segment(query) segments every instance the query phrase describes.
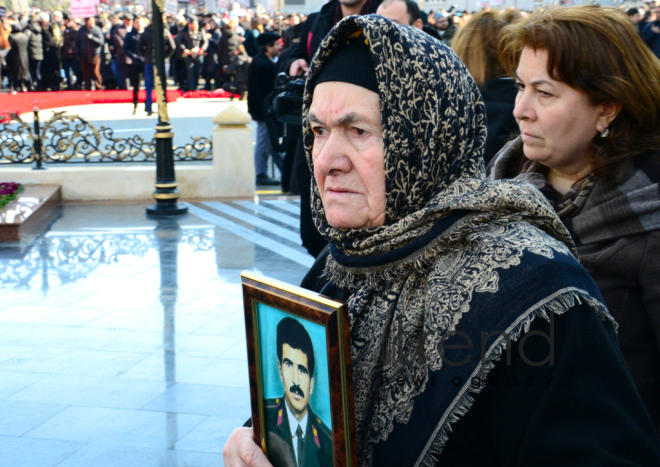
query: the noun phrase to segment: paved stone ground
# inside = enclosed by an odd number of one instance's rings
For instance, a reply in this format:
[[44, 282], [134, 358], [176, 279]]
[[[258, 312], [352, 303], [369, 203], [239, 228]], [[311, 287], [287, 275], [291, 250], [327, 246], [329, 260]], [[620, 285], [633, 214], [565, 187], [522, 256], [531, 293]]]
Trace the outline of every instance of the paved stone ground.
[[300, 245], [298, 227], [299, 200], [250, 201], [193, 203], [189, 214], [176, 222], [146, 220], [144, 204], [63, 205], [62, 214], [45, 235], [30, 239], [30, 244], [3, 244], [0, 248], [0, 467], [222, 466], [221, 450], [228, 435], [250, 416], [248, 373], [239, 271], [252, 270], [298, 285], [313, 260]]

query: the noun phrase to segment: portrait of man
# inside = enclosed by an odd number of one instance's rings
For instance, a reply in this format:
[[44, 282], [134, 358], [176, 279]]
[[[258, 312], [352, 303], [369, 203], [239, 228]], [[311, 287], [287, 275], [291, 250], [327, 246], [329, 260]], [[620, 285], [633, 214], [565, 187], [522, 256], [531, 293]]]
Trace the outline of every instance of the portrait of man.
[[284, 317], [277, 325], [276, 341], [279, 375], [284, 387], [283, 397], [265, 400], [265, 413], [267, 436], [267, 455], [274, 467], [329, 467], [333, 465], [331, 431], [315, 413], [310, 406], [310, 397], [314, 390], [315, 356], [311, 338], [303, 325], [294, 318]]

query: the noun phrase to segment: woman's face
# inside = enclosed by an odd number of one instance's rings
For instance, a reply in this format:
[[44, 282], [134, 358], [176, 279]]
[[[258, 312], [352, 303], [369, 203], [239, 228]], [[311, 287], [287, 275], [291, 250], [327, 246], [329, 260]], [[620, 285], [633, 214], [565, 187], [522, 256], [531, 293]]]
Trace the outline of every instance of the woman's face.
[[610, 105], [591, 105], [586, 94], [550, 77], [547, 71], [548, 54], [546, 50], [526, 48], [522, 52], [516, 75], [516, 84], [519, 89], [514, 110], [514, 116], [520, 128], [524, 146], [524, 155], [531, 160], [535, 160], [548, 167], [568, 175], [575, 174], [589, 166], [593, 139], [608, 126], [612, 119]]
[[360, 229], [382, 226], [385, 220], [386, 201], [383, 139], [379, 95], [360, 86], [342, 82], [324, 82], [315, 87], [312, 104], [308, 116], [314, 135], [312, 154], [315, 179], [319, 188], [328, 223], [337, 229]]

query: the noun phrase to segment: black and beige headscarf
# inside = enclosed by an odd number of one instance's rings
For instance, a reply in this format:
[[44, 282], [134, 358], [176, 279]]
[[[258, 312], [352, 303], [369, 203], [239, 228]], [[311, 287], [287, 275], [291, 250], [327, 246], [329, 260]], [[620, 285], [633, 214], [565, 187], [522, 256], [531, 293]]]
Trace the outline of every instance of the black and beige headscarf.
[[[341, 231], [328, 225], [317, 185], [312, 181], [312, 210], [317, 228], [330, 243], [331, 255], [324, 271], [332, 283], [350, 290], [349, 305], [358, 447], [361, 465], [433, 465], [445, 444], [451, 424], [468, 411], [481, 387], [470, 386], [470, 378], [487, 374], [505, 347], [507, 340], [495, 336], [488, 341], [483, 365], [478, 355], [460, 368], [444, 365], [439, 351], [441, 339], [452, 331], [461, 330], [479, 342], [479, 331], [502, 330], [515, 341], [537, 315], [547, 319], [547, 312], [563, 313], [578, 301], [589, 303], [605, 318], [607, 313], [596, 298], [599, 292], [575, 260], [571, 238], [547, 201], [532, 186], [520, 181], [485, 182], [482, 157], [486, 136], [485, 110], [479, 91], [464, 65], [450, 49], [418, 29], [395, 24], [378, 15], [345, 17], [326, 37], [313, 60], [306, 87], [303, 114], [306, 118], [319, 72], [346, 39], [360, 29], [369, 44], [378, 82], [383, 128], [387, 206], [385, 225], [375, 228]], [[309, 165], [313, 169], [311, 154], [314, 136], [305, 117], [304, 140]], [[548, 267], [566, 270], [558, 280], [540, 277]], [[459, 374], [466, 383], [458, 387], [449, 382]], [[526, 287], [534, 289], [521, 295]]]

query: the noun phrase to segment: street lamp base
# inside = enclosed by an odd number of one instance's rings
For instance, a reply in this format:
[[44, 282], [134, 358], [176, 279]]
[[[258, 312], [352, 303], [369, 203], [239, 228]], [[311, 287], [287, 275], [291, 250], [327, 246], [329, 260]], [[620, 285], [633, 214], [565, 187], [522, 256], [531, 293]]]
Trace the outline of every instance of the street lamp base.
[[188, 212], [188, 208], [186, 204], [182, 203], [178, 203], [157, 203], [146, 208], [147, 216], [159, 217], [185, 214]]

